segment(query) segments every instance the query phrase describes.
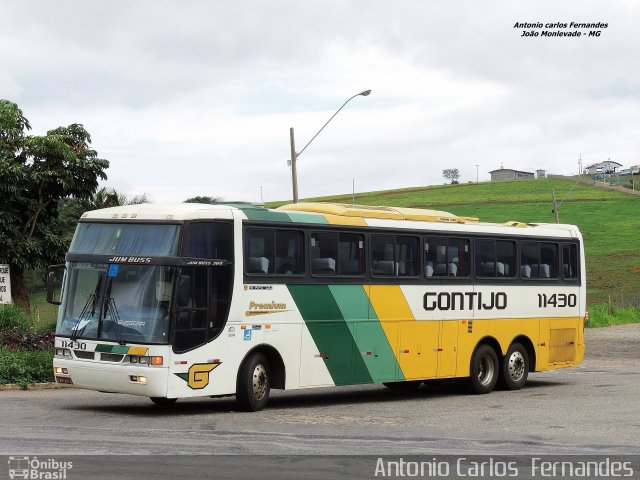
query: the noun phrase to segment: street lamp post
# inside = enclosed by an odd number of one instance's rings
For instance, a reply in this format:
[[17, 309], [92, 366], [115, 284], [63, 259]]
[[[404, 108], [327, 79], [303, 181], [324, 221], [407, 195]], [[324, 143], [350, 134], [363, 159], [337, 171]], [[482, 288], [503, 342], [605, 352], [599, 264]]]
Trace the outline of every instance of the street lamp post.
[[328, 120], [299, 152], [296, 152], [295, 147], [294, 128], [290, 127], [290, 151], [291, 157], [290, 161], [291, 165], [293, 197], [293, 204], [298, 202], [297, 168], [296, 163], [298, 158], [310, 144], [339, 112], [343, 109], [346, 104], [354, 98], [358, 96], [368, 96], [371, 92], [370, 88], [354, 95], [346, 100], [343, 104]]

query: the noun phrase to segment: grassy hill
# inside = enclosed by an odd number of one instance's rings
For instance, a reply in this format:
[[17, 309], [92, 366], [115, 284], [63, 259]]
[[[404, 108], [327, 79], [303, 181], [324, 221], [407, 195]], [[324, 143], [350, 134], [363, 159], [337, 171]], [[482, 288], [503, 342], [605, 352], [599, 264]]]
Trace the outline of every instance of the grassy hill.
[[[538, 179], [507, 182], [497, 182], [409, 188], [397, 190], [359, 193], [354, 196], [357, 204], [429, 208], [449, 211], [458, 215], [479, 217], [481, 221], [500, 222], [515, 220], [524, 222], [553, 223], [551, 191], [555, 189], [556, 199], [560, 203], [559, 214], [561, 222], [578, 225], [584, 237], [587, 258], [588, 296], [589, 303], [607, 301], [610, 296], [633, 293], [640, 294], [640, 197], [622, 192], [581, 184], [574, 187], [574, 182], [568, 180], [550, 179]], [[351, 203], [352, 195], [344, 195], [307, 199], [303, 201], [328, 201], [344, 203]], [[290, 202], [275, 202], [268, 205], [274, 207]]]

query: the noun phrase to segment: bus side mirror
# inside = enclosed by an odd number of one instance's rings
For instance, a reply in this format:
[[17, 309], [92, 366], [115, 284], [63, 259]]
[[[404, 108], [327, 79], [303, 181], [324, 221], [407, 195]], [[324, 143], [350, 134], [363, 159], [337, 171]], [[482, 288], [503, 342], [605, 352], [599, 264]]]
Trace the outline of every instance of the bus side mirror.
[[54, 305], [61, 305], [61, 294], [62, 282], [65, 269], [65, 264], [60, 264], [58, 265], [52, 265], [48, 267], [47, 274], [47, 282], [46, 286], [47, 298], [47, 302]]
[[177, 299], [178, 307], [184, 307], [188, 306], [191, 296], [191, 279], [189, 275], [180, 275], [178, 286]]

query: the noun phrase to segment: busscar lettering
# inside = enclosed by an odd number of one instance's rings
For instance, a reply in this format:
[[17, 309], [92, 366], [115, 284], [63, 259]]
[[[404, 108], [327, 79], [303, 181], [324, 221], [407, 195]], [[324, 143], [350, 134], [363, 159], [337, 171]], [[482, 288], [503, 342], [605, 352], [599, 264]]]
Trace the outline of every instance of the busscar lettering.
[[503, 310], [507, 308], [507, 294], [504, 292], [492, 292], [483, 294], [482, 292], [426, 292], [424, 296], [424, 309], [428, 311], [443, 310], [459, 311], [468, 310]]

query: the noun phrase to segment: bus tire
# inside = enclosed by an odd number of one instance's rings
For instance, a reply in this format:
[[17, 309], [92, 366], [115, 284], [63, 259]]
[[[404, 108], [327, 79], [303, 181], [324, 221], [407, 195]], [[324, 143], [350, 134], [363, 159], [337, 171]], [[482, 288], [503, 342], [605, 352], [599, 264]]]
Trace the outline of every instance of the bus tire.
[[246, 411], [259, 411], [264, 409], [268, 402], [271, 384], [271, 373], [269, 364], [265, 355], [260, 352], [254, 352], [244, 361], [240, 369], [238, 376], [236, 395], [236, 399], [241, 410]]
[[470, 376], [468, 380], [468, 390], [474, 394], [485, 394], [489, 393], [495, 388], [499, 375], [499, 364], [497, 355], [494, 349], [490, 346], [486, 344], [481, 344], [476, 349], [472, 357], [470, 367]]
[[513, 343], [509, 348], [502, 362], [501, 371], [501, 386], [506, 389], [511, 390], [519, 390], [524, 386], [527, 380], [529, 371], [529, 360], [526, 348], [521, 343]]
[[155, 404], [159, 406], [169, 406], [175, 404], [177, 400], [177, 398], [155, 397], [150, 397], [150, 400]]
[[421, 385], [423, 381], [408, 381], [388, 382], [384, 382], [383, 385], [388, 388], [393, 390], [404, 391], [412, 391], [417, 390]]

